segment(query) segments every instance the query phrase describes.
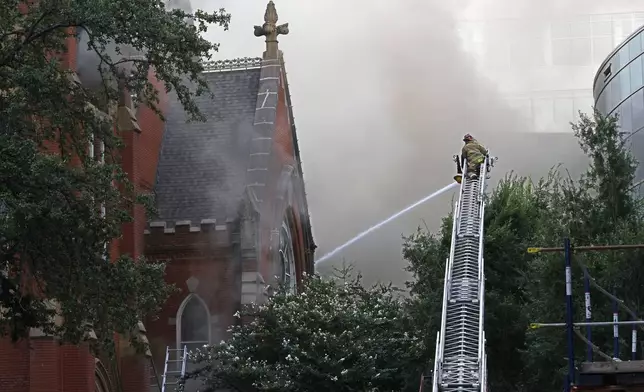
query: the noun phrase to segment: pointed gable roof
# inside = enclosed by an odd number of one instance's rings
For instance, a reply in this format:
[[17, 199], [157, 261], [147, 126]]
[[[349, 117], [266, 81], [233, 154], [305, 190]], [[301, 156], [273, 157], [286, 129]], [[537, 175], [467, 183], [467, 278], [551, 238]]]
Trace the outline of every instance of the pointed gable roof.
[[235, 218], [246, 184], [246, 175], [250, 157], [248, 149], [255, 132], [253, 128], [260, 76], [259, 59], [243, 59], [243, 60], [219, 62], [203, 75], [215, 96], [205, 95], [197, 98], [197, 105], [206, 118], [206, 122], [188, 122], [182, 106], [175, 95], [171, 99], [166, 121], [165, 133], [159, 160], [155, 190], [159, 219], [163, 221], [173, 221], [190, 220], [196, 224], [204, 219], [214, 219], [221, 223]]
[[275, 132], [280, 90], [285, 92], [287, 117], [292, 136], [297, 178], [294, 185], [301, 199], [300, 221], [303, 227], [308, 271], [312, 271], [314, 245], [302, 174], [300, 155], [282, 53], [279, 49], [277, 36], [289, 34], [288, 24], [277, 25], [278, 17], [273, 0], [268, 2], [263, 26], [255, 26], [254, 32], [257, 37], [265, 37], [266, 47], [262, 58], [247, 58], [214, 62], [208, 65], [204, 76], [215, 98], [209, 96], [197, 97], [197, 105], [206, 118], [206, 122], [189, 122], [175, 94], [171, 99], [158, 166], [155, 190], [159, 215], [155, 226], [190, 221], [193, 226], [204, 222], [222, 224], [236, 220], [244, 200], [259, 212], [265, 198], [272, 196], [266, 194], [269, 181], [269, 172]]

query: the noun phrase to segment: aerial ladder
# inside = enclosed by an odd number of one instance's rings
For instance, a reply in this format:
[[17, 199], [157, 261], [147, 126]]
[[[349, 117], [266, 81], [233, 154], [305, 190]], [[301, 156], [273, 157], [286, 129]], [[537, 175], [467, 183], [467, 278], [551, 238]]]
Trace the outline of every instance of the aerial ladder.
[[484, 194], [489, 172], [496, 160], [488, 155], [481, 166], [478, 178], [468, 179], [466, 162], [459, 157], [455, 157], [459, 174], [454, 178], [460, 185], [460, 193], [454, 212], [450, 254], [446, 264], [443, 296], [441, 326], [437, 338], [432, 384], [432, 392], [487, 392], [487, 374], [484, 323], [484, 261], [483, 257], [484, 219]]

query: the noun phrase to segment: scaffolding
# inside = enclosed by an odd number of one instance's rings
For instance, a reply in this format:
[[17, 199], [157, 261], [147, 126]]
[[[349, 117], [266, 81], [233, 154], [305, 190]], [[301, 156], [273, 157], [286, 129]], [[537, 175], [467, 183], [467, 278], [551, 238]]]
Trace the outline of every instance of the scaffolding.
[[[637, 328], [644, 330], [644, 320], [640, 319], [637, 314], [625, 305], [623, 301], [616, 297], [615, 293], [611, 293], [600, 286], [590, 274], [587, 267], [580, 261], [576, 260], [582, 269], [584, 277], [585, 305], [585, 322], [574, 322], [572, 287], [572, 261], [574, 252], [644, 249], [644, 244], [622, 245], [584, 246], [573, 247], [569, 238], [564, 238], [563, 247], [532, 247], [527, 250], [530, 254], [564, 252], [565, 265], [566, 311], [565, 322], [549, 323], [530, 323], [530, 329], [535, 329], [547, 327], [565, 327], [567, 338], [567, 351], [568, 370], [565, 383], [565, 391], [570, 392], [574, 390], [605, 390], [634, 391], [644, 391], [644, 361], [637, 361]], [[613, 306], [613, 314], [612, 321], [592, 321], [590, 287], [592, 286], [611, 299]], [[613, 326], [613, 357], [602, 352], [597, 346], [592, 343], [592, 327]], [[619, 357], [619, 325], [632, 325], [631, 361], [622, 362]], [[577, 375], [574, 350], [574, 338], [576, 334], [586, 345], [586, 361], [580, 364]], [[633, 320], [619, 321], [619, 308], [625, 310]], [[601, 362], [593, 362], [594, 352], [607, 361]], [[585, 336], [578, 331], [577, 327], [585, 327]]]

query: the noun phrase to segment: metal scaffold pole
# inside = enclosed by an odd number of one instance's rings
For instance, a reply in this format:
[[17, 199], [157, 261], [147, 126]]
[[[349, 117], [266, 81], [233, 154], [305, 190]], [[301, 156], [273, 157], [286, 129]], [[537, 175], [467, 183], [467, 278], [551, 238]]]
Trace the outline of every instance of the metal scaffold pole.
[[[623, 326], [629, 326], [644, 325], [644, 320], [634, 320], [630, 321], [617, 321], [619, 322], [611, 321], [603, 321], [587, 322], [583, 322], [573, 323], [573, 327], [599, 326], [607, 327], [616, 325]], [[531, 323], [529, 326], [530, 329], [535, 329], [547, 327], [566, 327], [568, 323], [563, 322], [559, 323]]]
[[[590, 287], [590, 282], [588, 272], [584, 269], [584, 274], [585, 308], [585, 316], [586, 322], [590, 323], [592, 316], [591, 304]], [[593, 358], [593, 349], [590, 343], [587, 346], [587, 353], [586, 357], [588, 362], [592, 362]], [[587, 324], [586, 329], [586, 337], [588, 342], [592, 342], [592, 337], [591, 326]]]
[[570, 392], [571, 387], [574, 383], [575, 366], [574, 359], [574, 343], [573, 320], [572, 280], [571, 255], [570, 239], [565, 237], [564, 242], [565, 264], [566, 303], [566, 326], [567, 334], [568, 356], [568, 379], [566, 385], [566, 392]]
[[[613, 312], [613, 323], [614, 321], [613, 330], [613, 358], [618, 359], [619, 357], [619, 331], [618, 324], [619, 320], [618, 307], [617, 301], [614, 299], [612, 300]], [[616, 297], [616, 289], [614, 286], [613, 291], [613, 296]]]
[[[619, 360], [619, 325], [632, 325], [632, 334], [631, 357], [634, 361], [637, 357], [637, 327], [642, 328], [644, 321], [638, 318], [635, 312], [626, 307], [623, 302], [616, 297], [615, 286], [612, 294], [600, 286], [590, 275], [584, 264], [580, 262], [584, 274], [585, 308], [585, 322], [574, 323], [572, 292], [572, 252], [644, 249], [644, 244], [610, 245], [596, 245], [572, 247], [569, 238], [564, 238], [564, 247], [529, 247], [526, 252], [533, 254], [542, 253], [563, 252], [565, 257], [565, 268], [566, 310], [565, 323], [531, 323], [529, 328], [534, 329], [546, 327], [565, 327], [567, 332], [568, 368], [568, 373], [566, 377], [565, 391], [570, 392], [575, 380], [574, 335], [576, 334], [587, 343], [586, 357], [588, 362], [593, 362], [593, 351], [599, 349], [591, 341], [591, 326], [613, 326], [613, 360]], [[591, 280], [593, 285], [602, 293], [612, 299], [613, 307], [613, 314], [612, 321], [592, 321], [590, 293]], [[619, 321], [618, 309], [620, 306], [635, 319], [630, 321]], [[579, 327], [586, 327], [586, 338], [575, 328]], [[610, 356], [597, 350], [599, 355], [610, 360]]]

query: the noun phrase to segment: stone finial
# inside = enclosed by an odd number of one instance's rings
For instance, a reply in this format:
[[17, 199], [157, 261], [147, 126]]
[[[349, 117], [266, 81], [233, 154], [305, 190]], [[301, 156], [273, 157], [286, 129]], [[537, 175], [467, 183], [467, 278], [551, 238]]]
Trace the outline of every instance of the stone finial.
[[264, 53], [264, 59], [278, 59], [279, 53], [277, 35], [287, 35], [289, 32], [288, 23], [277, 25], [278, 15], [273, 1], [272, 0], [268, 3], [264, 18], [265, 23], [261, 26], [254, 26], [254, 33], [256, 37], [266, 36], [266, 50]]

